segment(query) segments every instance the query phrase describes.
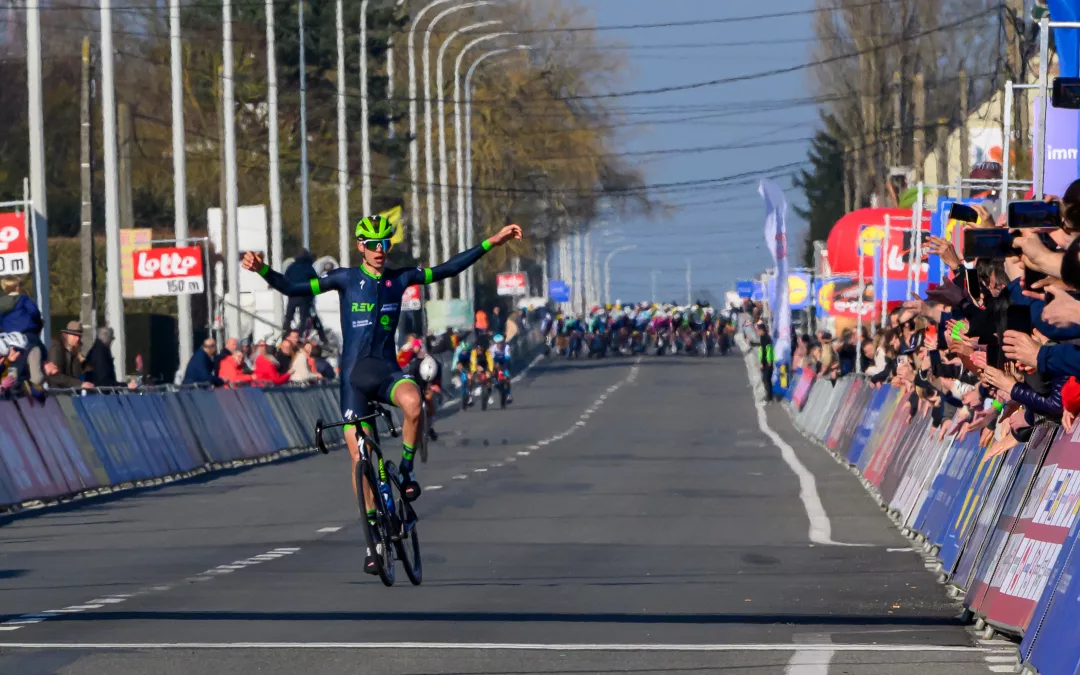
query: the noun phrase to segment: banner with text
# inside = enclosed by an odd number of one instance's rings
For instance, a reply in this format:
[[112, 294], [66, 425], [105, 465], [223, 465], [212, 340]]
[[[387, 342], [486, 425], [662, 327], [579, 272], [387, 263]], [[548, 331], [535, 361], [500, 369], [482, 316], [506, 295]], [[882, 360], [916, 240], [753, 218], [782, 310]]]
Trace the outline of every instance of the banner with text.
[[9, 212], [10, 213], [0, 213], [0, 275], [16, 275], [29, 273], [29, 250], [25, 214]]
[[168, 247], [133, 251], [132, 255], [133, 267], [133, 297], [140, 298], [168, 295], [198, 294], [204, 291], [202, 250], [198, 247]]

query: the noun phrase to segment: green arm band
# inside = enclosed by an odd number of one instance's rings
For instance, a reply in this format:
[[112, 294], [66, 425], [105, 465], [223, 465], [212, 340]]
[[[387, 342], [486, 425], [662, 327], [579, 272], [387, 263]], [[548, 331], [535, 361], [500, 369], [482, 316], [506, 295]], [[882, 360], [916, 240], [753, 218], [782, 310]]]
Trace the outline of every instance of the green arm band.
[[310, 280], [311, 291], [314, 295], [318, 295], [321, 293], [321, 289], [320, 282], [319, 278], [314, 278]]
[[264, 263], [262, 266], [257, 272], [259, 275], [265, 277], [270, 270], [270, 266]]
[[1004, 407], [1002, 403], [994, 398], [991, 403], [992, 407], [999, 413], [1003, 411]]
[[429, 268], [424, 268], [424, 284], [428, 284], [432, 283], [433, 277], [433, 271]]
[[491, 240], [485, 239], [482, 243], [481, 245], [485, 252], [486, 252], [490, 251], [493, 247], [493, 246], [490, 241]]

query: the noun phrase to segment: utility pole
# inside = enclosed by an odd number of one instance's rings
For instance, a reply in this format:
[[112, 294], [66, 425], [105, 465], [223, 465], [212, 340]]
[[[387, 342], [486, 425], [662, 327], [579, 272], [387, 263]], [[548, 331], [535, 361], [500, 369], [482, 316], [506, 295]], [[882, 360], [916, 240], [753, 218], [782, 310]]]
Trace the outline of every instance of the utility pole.
[[[186, 245], [188, 234], [186, 186], [186, 159], [182, 73], [182, 50], [180, 16], [180, 0], [170, 0], [169, 10], [173, 156], [174, 178], [174, 232], [178, 245]], [[180, 369], [185, 368], [193, 353], [193, 343], [191, 305], [191, 296], [183, 294], [177, 297], [178, 310], [179, 364]], [[209, 269], [206, 276], [209, 280]]]
[[124, 318], [121, 282], [119, 203], [117, 172], [116, 110], [113, 48], [111, 18], [111, 0], [100, 0], [100, 10], [103, 144], [105, 193], [106, 267], [107, 271], [106, 292], [106, 309], [107, 323], [114, 333], [112, 348], [118, 380], [124, 381], [126, 373], [126, 351]]
[[304, 0], [299, 0], [298, 5], [299, 76], [300, 129], [301, 161], [301, 200], [302, 242], [303, 248], [310, 250], [309, 178], [308, 171], [307, 129], [306, 88], [306, 67], [304, 15]]
[[30, 161], [30, 181], [33, 215], [28, 214], [24, 216], [27, 228], [33, 227], [34, 263], [34, 278], [35, 292], [44, 323], [44, 336], [47, 341], [50, 335], [50, 318], [48, 256], [48, 229], [43, 128], [44, 120], [41, 63], [40, 0], [26, 0], [27, 39], [27, 69]]
[[82, 43], [81, 100], [80, 112], [81, 124], [80, 172], [82, 193], [80, 237], [81, 271], [80, 320], [85, 344], [93, 344], [95, 328], [94, 303], [94, 259], [92, 229], [92, 151], [91, 147], [92, 135], [92, 121], [90, 87], [90, 37], [84, 37]]
[[[274, 0], [265, 0], [265, 10], [267, 53], [267, 89], [268, 111], [269, 195], [271, 219], [271, 265], [276, 269], [283, 270], [283, 229], [281, 217], [280, 170], [279, 157], [278, 84], [276, 69], [276, 37], [274, 15]], [[283, 325], [283, 311], [281, 299], [275, 296], [273, 303], [275, 325]]]
[[903, 86], [900, 72], [893, 72], [892, 86], [893, 108], [893, 136], [891, 146], [892, 153], [891, 166], [897, 167], [903, 165]]
[[227, 243], [226, 248], [226, 275], [228, 282], [228, 295], [230, 306], [226, 305], [227, 327], [228, 337], [240, 337], [240, 327], [239, 259], [238, 222], [237, 165], [235, 135], [235, 109], [233, 61], [232, 8], [232, 0], [224, 0], [222, 5], [223, 29], [223, 97], [225, 154]]
[[687, 306], [692, 305], [692, 292], [691, 288], [692, 284], [692, 260], [688, 259], [687, 262], [686, 281], [687, 287]]
[[[360, 56], [361, 128], [362, 196], [363, 217], [371, 216], [372, 204], [371, 155], [369, 132], [369, 114], [367, 60], [367, 24], [368, 0], [362, 0], [360, 10], [361, 14], [360, 25]], [[393, 55], [392, 44], [388, 46], [388, 89], [392, 92], [393, 73], [392, 69]], [[341, 95], [344, 99], [344, 89]]]
[[[968, 83], [966, 70], [961, 70], [959, 74], [960, 102], [960, 141], [959, 146], [961, 179], [969, 178], [971, 169], [970, 165], [968, 121], [969, 112], [968, 101]], [[941, 184], [948, 184], [950, 180], [946, 179]]]
[[[337, 116], [338, 166], [338, 214], [339, 236], [339, 264], [344, 267], [349, 266], [348, 199], [348, 146], [346, 138], [347, 129], [345, 114], [345, 101], [346, 93], [343, 0], [336, 0], [335, 25], [337, 56], [337, 98], [336, 102]], [[366, 60], [365, 40], [366, 36], [366, 0], [362, 4], [360, 58], [362, 66]], [[362, 97], [366, 115], [366, 76], [362, 71]], [[365, 207], [364, 216], [368, 215]]]
[[118, 108], [119, 162], [120, 229], [132, 229], [134, 226], [132, 180], [131, 149], [133, 138], [132, 120], [129, 106], [125, 103], [119, 103]]
[[913, 158], [915, 181], [919, 182], [924, 180], [924, 167], [926, 152], [925, 120], [926, 96], [924, 75], [920, 72], [915, 74], [913, 95], [914, 115], [913, 146]]

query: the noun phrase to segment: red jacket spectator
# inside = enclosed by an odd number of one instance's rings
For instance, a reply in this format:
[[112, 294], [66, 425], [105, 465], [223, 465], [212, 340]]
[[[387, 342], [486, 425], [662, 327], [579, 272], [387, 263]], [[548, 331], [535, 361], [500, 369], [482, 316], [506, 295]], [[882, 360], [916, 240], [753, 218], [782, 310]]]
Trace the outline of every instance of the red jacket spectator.
[[275, 385], [281, 385], [288, 382], [290, 375], [288, 372], [282, 373], [278, 373], [278, 367], [274, 360], [264, 354], [260, 354], [255, 360], [253, 377], [256, 382], [263, 383], [269, 383]]
[[254, 378], [250, 375], [244, 373], [241, 365], [242, 355], [239, 350], [222, 360], [219, 366], [218, 376], [227, 383], [234, 383], [251, 382]]

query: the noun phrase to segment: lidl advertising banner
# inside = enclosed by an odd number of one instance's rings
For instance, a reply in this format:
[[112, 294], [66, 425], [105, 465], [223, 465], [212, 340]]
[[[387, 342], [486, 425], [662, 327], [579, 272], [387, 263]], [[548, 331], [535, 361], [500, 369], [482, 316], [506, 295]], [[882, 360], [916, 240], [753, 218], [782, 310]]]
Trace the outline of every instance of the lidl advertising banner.
[[[788, 275], [788, 286], [789, 308], [792, 310], [803, 310], [808, 308], [810, 304], [810, 275], [805, 273], [797, 272]], [[776, 284], [775, 279], [769, 278], [767, 285], [767, 292], [769, 298], [775, 296], [775, 288]]]
[[198, 247], [171, 247], [139, 250], [133, 253], [133, 297], [142, 298], [166, 295], [175, 295], [196, 294], [204, 292], [202, 249]]
[[29, 272], [29, 249], [25, 213], [0, 213], [0, 275], [17, 275]]

